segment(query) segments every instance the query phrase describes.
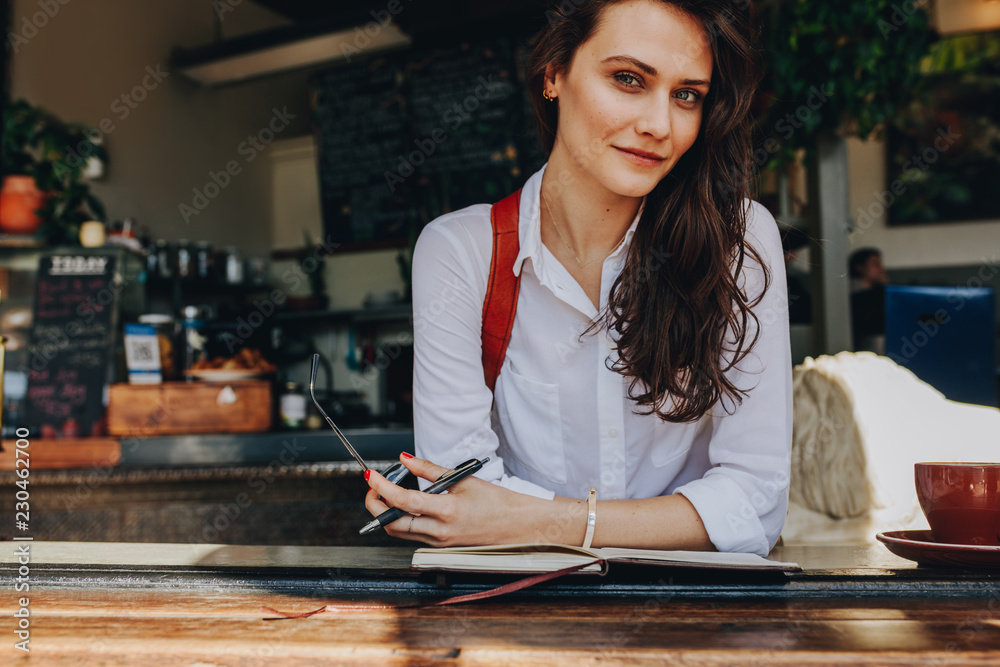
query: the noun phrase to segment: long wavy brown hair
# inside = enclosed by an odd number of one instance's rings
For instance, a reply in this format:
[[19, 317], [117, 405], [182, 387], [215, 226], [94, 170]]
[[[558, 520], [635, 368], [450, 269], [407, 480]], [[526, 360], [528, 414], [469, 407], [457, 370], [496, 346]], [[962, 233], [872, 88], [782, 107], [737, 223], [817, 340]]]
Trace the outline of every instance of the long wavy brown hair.
[[[760, 77], [760, 61], [754, 45], [757, 26], [749, 0], [660, 0], [700, 20], [713, 53], [712, 84], [706, 99], [698, 138], [672, 171], [649, 193], [621, 273], [612, 286], [604, 321], [618, 334], [619, 359], [609, 367], [631, 379], [629, 397], [642, 407], [639, 414], [653, 414], [668, 422], [695, 422], [725, 396], [739, 404], [748, 391], [735, 385], [725, 373], [747, 355], [759, 337], [759, 322], [752, 310], [770, 284], [770, 274], [759, 253], [745, 239], [752, 166], [751, 102]], [[624, 0], [574, 0], [560, 2], [546, 13], [548, 23], [537, 36], [528, 66], [527, 85], [544, 149], [551, 153], [558, 123], [558, 105], [542, 98], [546, 65], [566, 72], [578, 47], [594, 33], [606, 8]], [[764, 291], [750, 297], [739, 281], [747, 255], [764, 269]], [[597, 328], [598, 318], [584, 334]]]

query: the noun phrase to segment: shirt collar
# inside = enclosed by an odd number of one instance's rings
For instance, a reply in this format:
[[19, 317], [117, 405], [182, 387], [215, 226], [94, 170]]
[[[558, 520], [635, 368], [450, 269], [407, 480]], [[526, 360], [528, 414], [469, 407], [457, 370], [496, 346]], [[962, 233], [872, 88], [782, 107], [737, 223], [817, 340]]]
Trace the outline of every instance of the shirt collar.
[[[540, 210], [541, 202], [540, 191], [543, 175], [547, 167], [547, 161], [539, 170], [529, 178], [522, 188], [519, 210], [519, 252], [515, 259], [513, 267], [514, 274], [519, 276], [524, 259], [531, 258], [535, 270], [540, 272], [543, 261], [542, 244], [540, 236]], [[629, 245], [643, 211], [646, 200], [644, 196], [636, 214], [625, 235], [625, 241], [608, 257], [613, 257], [623, 253]]]

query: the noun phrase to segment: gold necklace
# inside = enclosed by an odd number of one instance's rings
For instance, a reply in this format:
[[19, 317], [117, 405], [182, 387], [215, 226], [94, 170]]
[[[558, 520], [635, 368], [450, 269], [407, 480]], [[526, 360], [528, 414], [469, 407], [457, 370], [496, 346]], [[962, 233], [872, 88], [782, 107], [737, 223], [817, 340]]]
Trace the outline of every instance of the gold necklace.
[[544, 193], [541, 193], [542, 200], [553, 222], [553, 225], [559, 235], [562, 242], [573, 256], [580, 268], [582, 268], [597, 261], [601, 261], [605, 259], [621, 245], [627, 234], [627, 230], [613, 248], [602, 257], [595, 258], [586, 262], [582, 262], [568, 242], [566, 237], [559, 226], [554, 215], [551, 210]]

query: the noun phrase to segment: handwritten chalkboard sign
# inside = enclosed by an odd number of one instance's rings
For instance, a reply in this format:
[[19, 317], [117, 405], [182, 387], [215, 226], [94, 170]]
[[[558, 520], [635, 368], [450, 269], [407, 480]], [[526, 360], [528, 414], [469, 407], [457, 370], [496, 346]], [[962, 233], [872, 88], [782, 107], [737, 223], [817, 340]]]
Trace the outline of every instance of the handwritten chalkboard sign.
[[524, 138], [534, 133], [525, 115], [526, 97], [519, 73], [516, 39], [492, 38], [445, 47], [421, 47], [320, 73], [312, 81], [313, 113], [318, 146], [318, 164], [325, 232], [345, 249], [407, 245], [425, 223], [442, 214], [471, 204], [497, 201], [520, 185], [540, 163], [533, 153], [527, 165], [523, 157]]
[[28, 423], [40, 429], [42, 437], [81, 437], [104, 435], [104, 389], [109, 379], [117, 321], [116, 257], [112, 255], [82, 254], [42, 256], [39, 261], [28, 367], [28, 387], [26, 401]]
[[506, 39], [492, 39], [445, 49], [441, 47], [426, 51], [407, 65], [405, 81], [415, 139], [407, 158], [415, 164], [425, 152], [427, 157], [414, 175], [420, 185], [420, 203], [429, 218], [476, 203], [493, 202], [517, 188], [523, 181], [517, 139], [522, 127], [522, 110], [523, 88], [517, 79], [517, 70], [512, 47]]
[[394, 169], [397, 156], [405, 152], [409, 134], [404, 100], [401, 91], [401, 73], [399, 64], [385, 59], [376, 59], [360, 67], [335, 69], [319, 76], [311, 93], [318, 140], [318, 168], [325, 227], [332, 240], [343, 245], [356, 244], [371, 246], [405, 239], [417, 213], [408, 203], [409, 188], [389, 189], [382, 174]]

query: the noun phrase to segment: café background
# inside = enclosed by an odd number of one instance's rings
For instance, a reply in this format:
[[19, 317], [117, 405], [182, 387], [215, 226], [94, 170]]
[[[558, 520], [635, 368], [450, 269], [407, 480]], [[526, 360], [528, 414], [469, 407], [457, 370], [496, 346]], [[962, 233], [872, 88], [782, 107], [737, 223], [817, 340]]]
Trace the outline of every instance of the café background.
[[[109, 156], [105, 177], [91, 185], [107, 207], [109, 220], [131, 217], [166, 240], [205, 240], [219, 247], [237, 242], [248, 255], [266, 255], [275, 249], [301, 246], [303, 229], [317, 239], [323, 236], [309, 105], [308, 76], [323, 67], [288, 72], [218, 89], [204, 89], [169, 68], [173, 48], [193, 48], [213, 42], [217, 27], [225, 39], [291, 22], [249, 0], [227, 3], [229, 9], [217, 24], [214, 4], [206, 0], [72, 0], [50, 3], [59, 8], [40, 30], [8, 52], [11, 98], [24, 97], [63, 119], [97, 126], [108, 118], [112, 128], [104, 137]], [[882, 249], [889, 274], [933, 268], [997, 265], [996, 249], [1000, 249], [1000, 220], [887, 227], [884, 214], [874, 215], [851, 238], [851, 247], [872, 246]], [[394, 249], [339, 253], [325, 263], [330, 308], [359, 307], [367, 294], [403, 288]], [[851, 212], [867, 211], [886, 189], [885, 148], [883, 142], [848, 140]], [[242, 168], [207, 206], [185, 221], [180, 206], [193, 204], [196, 194], [233, 159]], [[11, 31], [19, 31], [25, 18], [39, 11], [39, 0], [14, 0], [9, 9]], [[260, 149], [248, 148], [247, 139], [267, 127], [277, 115], [284, 119], [274, 141]], [[334, 371], [338, 388], [351, 389], [348, 371], [342, 365]], [[973, 0], [947, 2], [951, 15]]]

